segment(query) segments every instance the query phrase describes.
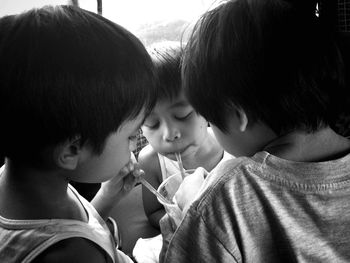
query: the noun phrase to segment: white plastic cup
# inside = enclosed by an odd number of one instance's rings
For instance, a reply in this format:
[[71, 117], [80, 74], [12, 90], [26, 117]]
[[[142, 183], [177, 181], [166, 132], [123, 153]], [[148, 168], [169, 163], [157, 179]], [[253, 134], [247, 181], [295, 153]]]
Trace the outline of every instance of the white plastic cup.
[[[177, 173], [172, 175], [163, 181], [158, 188], [157, 191], [159, 193], [167, 200], [170, 201], [166, 203], [161, 200], [162, 199], [157, 198], [160, 203], [164, 206], [166, 212], [172, 220], [175, 227], [177, 227], [180, 223], [183, 217], [181, 209], [178, 206], [174, 197], [175, 193], [176, 193], [183, 180], [182, 176], [180, 172]], [[192, 169], [188, 170], [185, 170], [185, 175], [192, 174], [195, 170], [196, 169]]]

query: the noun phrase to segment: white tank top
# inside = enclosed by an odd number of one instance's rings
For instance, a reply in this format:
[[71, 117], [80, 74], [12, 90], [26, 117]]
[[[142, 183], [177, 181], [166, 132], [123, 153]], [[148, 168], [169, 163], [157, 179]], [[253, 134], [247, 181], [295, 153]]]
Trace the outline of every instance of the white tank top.
[[63, 240], [74, 237], [79, 237], [87, 239], [93, 242], [105, 251], [108, 262], [132, 262], [132, 260], [121, 251], [116, 249], [114, 240], [107, 226], [104, 221], [99, 215], [93, 206], [89, 202], [79, 195], [71, 185], [69, 188], [76, 196], [83, 206], [88, 216], [88, 223], [76, 220], [58, 219], [45, 220], [11, 220], [0, 216], [0, 262], [4, 262], [8, 263], [15, 262], [30, 262], [46, 249], [56, 243]]

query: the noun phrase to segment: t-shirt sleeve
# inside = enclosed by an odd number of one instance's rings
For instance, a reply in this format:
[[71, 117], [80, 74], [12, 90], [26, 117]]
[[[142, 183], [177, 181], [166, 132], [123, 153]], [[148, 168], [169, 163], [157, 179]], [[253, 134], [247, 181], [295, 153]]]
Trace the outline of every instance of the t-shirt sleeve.
[[190, 209], [185, 216], [182, 222], [170, 239], [163, 241], [163, 246], [160, 258], [160, 262], [235, 262], [239, 262], [234, 255], [227, 250], [222, 240], [215, 235], [215, 230], [206, 224], [204, 218], [194, 209]]

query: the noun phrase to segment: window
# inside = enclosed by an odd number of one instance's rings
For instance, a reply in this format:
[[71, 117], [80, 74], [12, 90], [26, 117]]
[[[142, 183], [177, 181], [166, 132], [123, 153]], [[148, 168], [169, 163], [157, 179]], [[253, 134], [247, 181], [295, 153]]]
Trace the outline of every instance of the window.
[[[188, 32], [192, 25], [199, 17], [203, 13], [216, 1], [214, 0], [119, 0], [99, 0], [102, 5], [102, 15], [126, 28], [140, 38], [143, 43], [147, 46], [155, 42], [164, 41], [171, 41], [186, 40], [186, 32]], [[38, 7], [46, 5], [71, 4], [77, 4], [82, 8], [97, 13], [98, 0], [26, 0], [20, 1], [4, 0], [0, 0], [0, 16], [18, 13], [34, 7]]]

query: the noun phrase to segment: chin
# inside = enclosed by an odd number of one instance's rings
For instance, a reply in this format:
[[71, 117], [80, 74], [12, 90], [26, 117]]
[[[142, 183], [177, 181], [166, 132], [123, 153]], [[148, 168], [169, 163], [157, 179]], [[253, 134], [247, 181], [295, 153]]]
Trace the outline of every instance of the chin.
[[189, 146], [185, 148], [186, 149], [181, 152], [181, 157], [186, 157], [192, 155], [197, 151], [197, 147], [196, 147], [193, 145], [189, 145]]

